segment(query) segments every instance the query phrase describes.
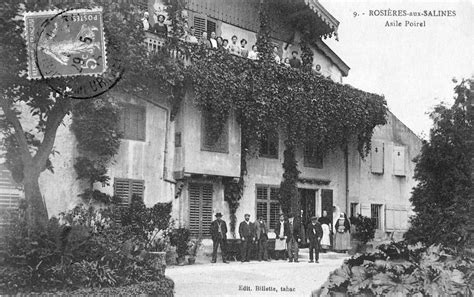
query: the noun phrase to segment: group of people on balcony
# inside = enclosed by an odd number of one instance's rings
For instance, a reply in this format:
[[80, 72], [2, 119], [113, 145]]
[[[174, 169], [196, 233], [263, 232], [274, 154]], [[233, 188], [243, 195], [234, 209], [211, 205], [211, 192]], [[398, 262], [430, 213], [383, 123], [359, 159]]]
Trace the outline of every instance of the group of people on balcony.
[[[274, 250], [274, 258], [277, 260], [282, 259], [291, 262], [299, 262], [299, 246], [304, 243], [309, 244], [309, 263], [319, 263], [319, 255], [320, 251], [325, 252], [331, 247], [332, 220], [327, 217], [327, 213], [325, 210], [322, 217], [318, 218], [314, 215], [310, 220], [306, 227], [301, 217], [291, 213], [287, 216], [281, 214], [274, 230], [276, 236]], [[244, 214], [244, 220], [239, 224], [240, 248], [240, 254], [241, 262], [250, 262], [252, 248], [255, 244], [257, 248], [257, 260], [271, 261], [268, 254], [268, 236], [269, 230], [263, 217], [261, 216], [254, 222], [250, 222], [250, 214]], [[218, 247], [220, 246], [223, 260], [224, 263], [228, 263], [226, 255], [227, 251], [227, 240], [226, 236], [227, 230], [226, 222], [222, 220], [222, 214], [218, 212], [215, 220], [211, 223], [210, 232], [213, 243], [212, 263], [216, 263]], [[347, 251], [350, 247], [350, 223], [344, 213], [335, 221], [334, 251]]]
[[[248, 41], [243, 37], [238, 43], [238, 38], [235, 34], [231, 37], [231, 41], [220, 36], [217, 36], [216, 32], [211, 32], [210, 35], [206, 31], [202, 32], [201, 36], [196, 36], [196, 31], [193, 26], [189, 27], [185, 23], [183, 35], [182, 35], [181, 39], [189, 43], [202, 45], [207, 48], [218, 49], [223, 49], [227, 51], [231, 54], [258, 61], [259, 57], [258, 49], [256, 44], [252, 45], [250, 49], [247, 47]], [[150, 26], [148, 12], [145, 12], [142, 19], [143, 29], [152, 33], [156, 34], [161, 37], [167, 37], [168, 33], [168, 27], [165, 23], [165, 16], [161, 14], [157, 15], [157, 22], [152, 26]], [[287, 57], [282, 58], [279, 53], [279, 49], [276, 44], [273, 49], [273, 55], [276, 63], [289, 67], [295, 68], [299, 68], [303, 65], [298, 55], [298, 51], [292, 51], [292, 55], [291, 59]]]

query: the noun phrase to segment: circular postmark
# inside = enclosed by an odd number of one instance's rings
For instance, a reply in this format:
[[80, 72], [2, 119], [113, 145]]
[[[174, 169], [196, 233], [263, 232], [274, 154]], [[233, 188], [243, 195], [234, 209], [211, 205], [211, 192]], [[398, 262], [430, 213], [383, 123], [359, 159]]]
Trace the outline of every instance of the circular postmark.
[[124, 71], [122, 61], [114, 55], [107, 57], [101, 8], [87, 8], [85, 9], [71, 9], [60, 11], [56, 11], [52, 14], [39, 21], [38, 26], [34, 51], [34, 60], [39, 78], [43, 80], [57, 93], [67, 98], [80, 99], [89, 99], [99, 96], [114, 87], [121, 78]]

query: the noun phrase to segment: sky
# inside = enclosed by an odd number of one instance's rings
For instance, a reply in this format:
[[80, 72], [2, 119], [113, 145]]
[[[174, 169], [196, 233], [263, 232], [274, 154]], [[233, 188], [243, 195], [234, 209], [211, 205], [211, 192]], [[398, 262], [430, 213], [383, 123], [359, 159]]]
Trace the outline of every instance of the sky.
[[[474, 75], [474, 0], [433, 1], [421, 0], [364, 1], [318, 0], [340, 22], [338, 30], [339, 42], [334, 37], [323, 40], [351, 69], [343, 81], [365, 91], [384, 95], [390, 110], [418, 136], [427, 139], [432, 122], [427, 113], [436, 105], [442, 102], [453, 103], [453, 78], [468, 78]], [[455, 16], [450, 17], [410, 16], [373, 16], [387, 9], [417, 12], [447, 10], [455, 11]], [[405, 26], [405, 21], [418, 22], [425, 22], [425, 27], [415, 27]], [[386, 27], [386, 21], [393, 22], [398, 21], [402, 23], [402, 27]]]

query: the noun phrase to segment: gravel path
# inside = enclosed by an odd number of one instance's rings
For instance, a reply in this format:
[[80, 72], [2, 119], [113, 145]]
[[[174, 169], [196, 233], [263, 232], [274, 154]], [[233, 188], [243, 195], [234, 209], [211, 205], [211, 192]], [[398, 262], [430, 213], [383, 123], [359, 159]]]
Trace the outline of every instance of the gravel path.
[[254, 261], [244, 263], [238, 262], [233, 262], [226, 264], [219, 262], [215, 264], [207, 263], [196, 263], [195, 265], [173, 266], [167, 268], [166, 275], [173, 279], [175, 283], [176, 297], [185, 296], [310, 296], [311, 292], [321, 286], [326, 280], [330, 272], [339, 267], [348, 256], [347, 254], [326, 253], [320, 255], [319, 263], [308, 263], [308, 249], [300, 250], [299, 263], [290, 263], [283, 261], [260, 262]]

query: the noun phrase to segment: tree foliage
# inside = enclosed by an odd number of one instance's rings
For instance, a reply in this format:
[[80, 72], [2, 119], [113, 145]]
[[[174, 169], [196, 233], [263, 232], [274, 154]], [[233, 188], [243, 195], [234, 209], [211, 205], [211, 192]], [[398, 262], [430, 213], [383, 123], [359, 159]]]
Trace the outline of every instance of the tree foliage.
[[449, 247], [462, 247], [468, 242], [468, 228], [472, 215], [470, 208], [473, 199], [472, 194], [474, 190], [472, 183], [472, 144], [468, 140], [474, 136], [473, 119], [469, 117], [463, 105], [466, 100], [465, 96], [472, 98], [472, 84], [464, 81], [455, 88], [456, 94], [456, 103], [450, 108], [443, 105], [436, 106], [431, 115], [435, 125], [430, 132], [430, 140], [423, 142], [421, 153], [416, 159], [415, 178], [419, 183], [414, 189], [410, 199], [416, 214], [411, 220], [411, 227], [404, 237], [410, 242], [414, 243], [419, 241], [428, 244], [440, 243]]
[[[184, 81], [181, 62], [164, 55], [150, 55], [143, 42], [145, 33], [141, 27], [139, 10], [131, 3], [116, 3], [104, 0], [94, 0], [87, 3], [62, 3], [65, 1], [4, 1], [0, 3], [0, 11], [2, 15], [0, 19], [0, 66], [0, 101], [3, 112], [0, 123], [2, 132], [9, 141], [3, 142], [9, 167], [15, 177], [23, 182], [27, 204], [28, 219], [32, 227], [36, 226], [45, 227], [47, 220], [47, 213], [40, 190], [38, 179], [41, 173], [47, 168], [51, 168], [48, 160], [54, 149], [56, 133], [65, 116], [73, 110], [80, 101], [71, 99], [70, 89], [87, 82], [91, 78], [83, 76], [42, 80], [30, 80], [26, 79], [27, 59], [25, 41], [23, 35], [24, 26], [22, 14], [26, 11], [37, 11], [41, 10], [83, 8], [99, 6], [103, 7], [103, 20], [107, 53], [109, 64], [123, 70], [120, 74], [121, 80], [113, 87], [123, 92], [146, 95], [157, 90], [166, 95], [169, 102], [173, 105], [182, 98]], [[105, 162], [96, 165], [95, 176], [103, 176]], [[95, 140], [97, 149], [108, 139], [98, 137]], [[92, 169], [83, 162], [82, 170]], [[29, 128], [33, 122], [33, 128]], [[113, 142], [118, 140], [109, 139]]]

